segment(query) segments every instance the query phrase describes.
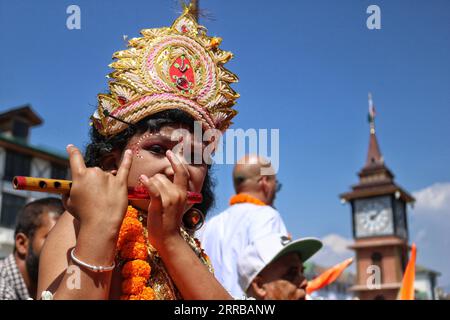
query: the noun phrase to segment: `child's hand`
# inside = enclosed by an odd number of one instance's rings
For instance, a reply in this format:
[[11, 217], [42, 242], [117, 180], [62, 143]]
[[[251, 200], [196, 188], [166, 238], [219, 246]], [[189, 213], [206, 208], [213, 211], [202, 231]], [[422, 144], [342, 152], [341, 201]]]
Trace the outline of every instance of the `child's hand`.
[[146, 175], [141, 175], [140, 179], [143, 184], [148, 190], [151, 200], [148, 210], [148, 217], [147, 224], [149, 242], [159, 251], [171, 240], [180, 237], [179, 230], [184, 212], [186, 208], [187, 198], [187, 190], [190, 176], [188, 170], [178, 157], [171, 150], [167, 150], [166, 155], [171, 164], [174, 171], [174, 178], [172, 183], [164, 174], [157, 174], [149, 179]]
[[73, 179], [70, 195], [64, 199], [66, 208], [74, 217], [80, 221], [80, 225], [99, 228], [105, 230], [109, 230], [112, 234], [117, 234], [124, 216], [128, 203], [127, 180], [132, 161], [131, 151], [127, 150], [124, 154], [121, 164], [116, 174], [106, 172], [97, 167], [91, 168], [86, 167], [82, 156], [79, 150], [73, 145], [67, 145], [67, 151], [69, 156], [72, 179]]

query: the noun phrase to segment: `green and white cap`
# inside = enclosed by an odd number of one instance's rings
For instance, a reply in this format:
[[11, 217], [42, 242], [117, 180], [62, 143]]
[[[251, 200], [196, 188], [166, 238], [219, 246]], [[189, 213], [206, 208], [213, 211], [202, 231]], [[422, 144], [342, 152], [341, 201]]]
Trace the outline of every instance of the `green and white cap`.
[[238, 273], [239, 283], [243, 291], [246, 292], [253, 279], [268, 265], [284, 255], [291, 253], [298, 253], [304, 263], [318, 251], [322, 248], [322, 243], [319, 239], [310, 237], [292, 240], [285, 235], [277, 233], [273, 233], [257, 239], [244, 249], [238, 260]]

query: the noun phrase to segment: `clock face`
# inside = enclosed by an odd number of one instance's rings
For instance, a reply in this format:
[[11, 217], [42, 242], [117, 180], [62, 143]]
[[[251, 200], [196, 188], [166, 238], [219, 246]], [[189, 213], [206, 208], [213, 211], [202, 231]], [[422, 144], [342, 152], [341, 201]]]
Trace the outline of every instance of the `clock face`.
[[380, 197], [365, 199], [355, 200], [355, 217], [356, 237], [363, 237], [393, 234], [393, 219], [390, 197], [386, 196], [384, 197]]

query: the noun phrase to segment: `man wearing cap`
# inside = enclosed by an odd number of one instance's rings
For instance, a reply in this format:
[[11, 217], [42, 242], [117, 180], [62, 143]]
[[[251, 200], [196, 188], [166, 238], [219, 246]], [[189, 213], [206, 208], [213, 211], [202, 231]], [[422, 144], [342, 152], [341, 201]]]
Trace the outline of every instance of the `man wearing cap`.
[[239, 257], [238, 266], [239, 284], [248, 297], [252, 297], [258, 300], [306, 300], [306, 294], [307, 280], [303, 273], [303, 264], [318, 251], [322, 246], [321, 241], [315, 238], [304, 238], [293, 240], [282, 234], [270, 234], [256, 240], [244, 250]]
[[280, 233], [288, 235], [285, 225], [278, 211], [273, 207], [276, 193], [280, 190], [281, 184], [277, 182], [275, 171], [267, 160], [257, 155], [247, 155], [238, 161], [233, 171], [233, 180], [236, 193], [230, 200], [230, 207], [221, 213], [208, 220], [198, 235], [205, 251], [211, 260], [215, 275], [219, 282], [236, 298], [240, 298], [245, 295], [238, 282], [237, 266], [238, 256], [244, 249], [256, 239], [271, 233]]

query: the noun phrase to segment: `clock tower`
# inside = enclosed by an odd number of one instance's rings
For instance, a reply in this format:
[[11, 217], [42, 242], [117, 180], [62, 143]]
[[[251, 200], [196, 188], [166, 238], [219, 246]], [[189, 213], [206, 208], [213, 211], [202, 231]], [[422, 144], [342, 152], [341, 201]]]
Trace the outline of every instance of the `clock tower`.
[[340, 195], [342, 201], [350, 203], [352, 214], [352, 227], [354, 244], [349, 247], [355, 251], [357, 274], [356, 284], [351, 288], [361, 300], [381, 299], [394, 300], [397, 296], [401, 284], [403, 273], [408, 260], [408, 237], [407, 204], [415, 201], [412, 196], [394, 182], [394, 174], [386, 166], [377, 141], [374, 122], [375, 110], [369, 93], [369, 116], [370, 128], [369, 145], [366, 163], [358, 174], [359, 182], [353, 186], [351, 191]]

